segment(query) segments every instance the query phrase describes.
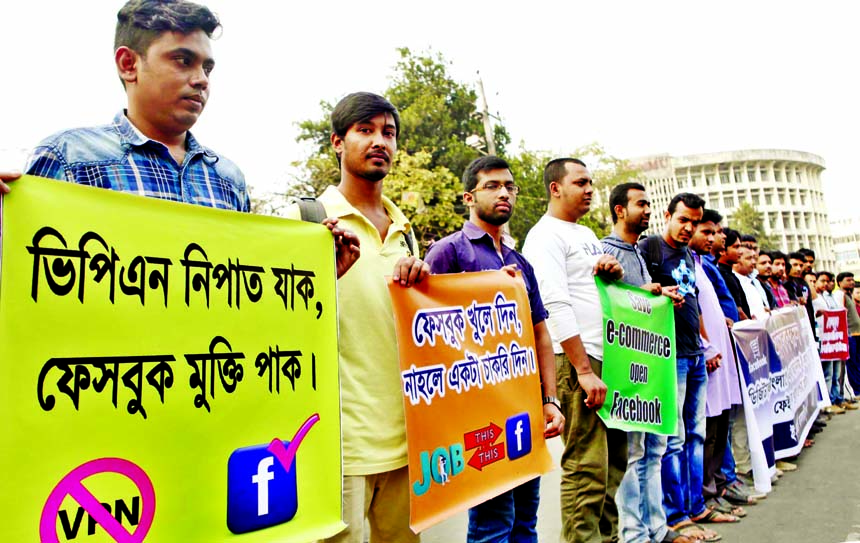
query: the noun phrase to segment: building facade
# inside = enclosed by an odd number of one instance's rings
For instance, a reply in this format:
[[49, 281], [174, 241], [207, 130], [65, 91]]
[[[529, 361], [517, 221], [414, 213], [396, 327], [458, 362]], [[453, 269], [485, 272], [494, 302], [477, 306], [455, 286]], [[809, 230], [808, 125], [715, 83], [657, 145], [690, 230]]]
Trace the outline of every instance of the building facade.
[[780, 250], [791, 252], [803, 247], [811, 249], [816, 253], [816, 268], [835, 270], [834, 247], [822, 190], [821, 173], [825, 168], [824, 159], [814, 154], [791, 150], [763, 149], [700, 154], [683, 156], [658, 155], [631, 159], [630, 164], [640, 169], [652, 201], [652, 231], [661, 232], [665, 224], [664, 213], [672, 197], [681, 192], [692, 192], [704, 197], [708, 207], [716, 210], [726, 217], [724, 225], [732, 226], [731, 215], [744, 202], [748, 202], [763, 215], [765, 232], [773, 239]]
[[830, 221], [831, 231], [833, 238], [833, 244], [835, 260], [835, 265], [832, 270], [834, 274], [845, 271], [854, 273], [856, 278], [860, 281], [860, 216], [838, 219]]

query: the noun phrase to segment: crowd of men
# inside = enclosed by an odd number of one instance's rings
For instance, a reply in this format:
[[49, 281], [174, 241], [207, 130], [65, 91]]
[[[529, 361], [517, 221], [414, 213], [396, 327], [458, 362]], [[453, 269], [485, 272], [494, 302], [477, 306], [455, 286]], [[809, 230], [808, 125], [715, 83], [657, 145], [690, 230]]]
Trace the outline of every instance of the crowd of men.
[[[858, 407], [844, 395], [846, 375], [853, 391], [860, 385], [858, 296], [851, 273], [813, 272], [815, 254], [807, 250], [789, 253], [760, 251], [755, 239], [722, 226], [723, 218], [696, 194], [677, 194], [665, 210], [666, 228], [661, 235], [643, 237], [652, 215], [646, 187], [630, 182], [614, 187], [609, 197], [613, 232], [601, 240], [579, 221], [590, 211], [595, 192], [587, 164], [573, 157], [551, 160], [543, 176], [549, 202], [546, 214], [530, 229], [519, 254], [506, 236], [504, 226], [514, 213], [519, 188], [506, 161], [497, 157], [476, 158], [463, 173], [463, 200], [470, 214], [462, 229], [430, 246], [423, 261], [408, 219], [383, 193], [383, 181], [391, 167], [401, 129], [398, 110], [381, 96], [363, 92], [348, 95], [333, 109], [331, 142], [340, 164], [341, 180], [318, 197], [337, 250], [340, 365], [343, 418], [344, 518], [348, 528], [330, 541], [364, 543], [366, 519], [372, 543], [419, 541], [409, 527], [409, 490], [404, 413], [393, 315], [384, 276], [390, 275], [405, 288], [432, 274], [502, 269], [521, 271], [529, 297], [542, 382], [546, 437], [563, 436], [561, 493], [562, 540], [572, 542], [663, 542], [718, 541], [720, 536], [704, 523], [737, 522], [762, 495], [753, 490], [737, 366], [729, 328], [738, 320], [766, 318], [769, 312], [794, 303], [806, 307], [812, 327], [819, 326], [822, 309], [846, 307], [851, 336], [849, 364], [825, 363], [833, 414]], [[130, 0], [118, 13], [114, 60], [129, 102], [109, 125], [60, 131], [37, 145], [26, 173], [150, 197], [248, 213], [249, 199], [242, 171], [228, 159], [197, 142], [190, 131], [205, 107], [214, 62], [209, 39], [221, 22], [205, 7], [182, 0]], [[679, 429], [672, 437], [608, 429], [597, 415], [608, 391], [601, 377], [604, 361], [600, 304], [594, 274], [670, 297], [675, 308]], [[537, 541], [538, 480], [533, 480], [471, 509], [467, 541]], [[19, 173], [0, 173], [0, 192], [8, 193]], [[301, 218], [298, 205], [289, 214]], [[797, 469], [784, 461], [781, 470]]]

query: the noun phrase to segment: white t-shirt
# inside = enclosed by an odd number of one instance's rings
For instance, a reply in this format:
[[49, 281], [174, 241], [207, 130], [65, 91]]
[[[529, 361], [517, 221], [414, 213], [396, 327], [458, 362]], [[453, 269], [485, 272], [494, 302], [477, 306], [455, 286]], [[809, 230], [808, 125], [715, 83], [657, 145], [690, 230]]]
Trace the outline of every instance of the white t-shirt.
[[526, 237], [523, 248], [523, 254], [534, 268], [542, 300], [549, 314], [547, 321], [555, 353], [560, 354], [564, 352], [560, 343], [579, 334], [588, 356], [603, 360], [602, 321], [602, 310], [593, 274], [595, 264], [604, 251], [596, 235], [585, 226], [544, 215], [532, 228]]

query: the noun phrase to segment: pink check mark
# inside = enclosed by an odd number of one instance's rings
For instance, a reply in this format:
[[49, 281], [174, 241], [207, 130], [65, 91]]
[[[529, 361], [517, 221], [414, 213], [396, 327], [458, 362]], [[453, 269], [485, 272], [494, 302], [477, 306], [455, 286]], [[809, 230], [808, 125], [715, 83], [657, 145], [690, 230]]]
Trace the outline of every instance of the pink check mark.
[[289, 472], [300, 445], [310, 430], [320, 419], [319, 414], [312, 414], [303, 424], [290, 442], [289, 446], [285, 447], [282, 441], [276, 438], [270, 444], [266, 449], [274, 455], [285, 471]]

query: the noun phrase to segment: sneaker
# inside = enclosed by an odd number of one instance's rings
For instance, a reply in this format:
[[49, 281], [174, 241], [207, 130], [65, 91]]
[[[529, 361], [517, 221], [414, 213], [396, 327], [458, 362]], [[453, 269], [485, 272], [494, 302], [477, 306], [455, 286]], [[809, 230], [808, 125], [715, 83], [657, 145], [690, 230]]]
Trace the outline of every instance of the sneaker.
[[840, 407], [839, 406], [834, 404], [823, 409], [824, 412], [831, 415], [838, 414], [844, 414], [845, 410]]
[[778, 460], [776, 464], [777, 469], [783, 472], [792, 472], [798, 469], [797, 465], [786, 461]]
[[852, 403], [846, 402], [848, 401], [844, 401], [838, 406], [840, 407], [844, 410], [856, 410], [860, 409], [858, 406]]

